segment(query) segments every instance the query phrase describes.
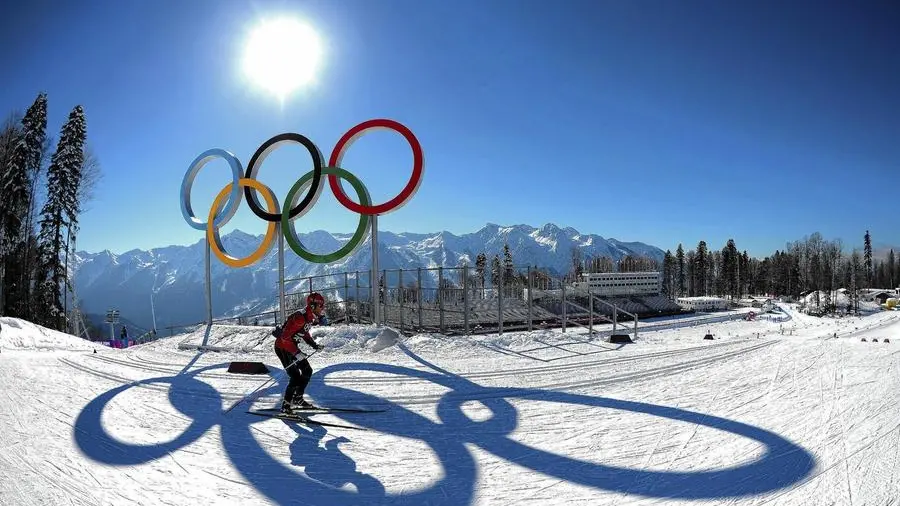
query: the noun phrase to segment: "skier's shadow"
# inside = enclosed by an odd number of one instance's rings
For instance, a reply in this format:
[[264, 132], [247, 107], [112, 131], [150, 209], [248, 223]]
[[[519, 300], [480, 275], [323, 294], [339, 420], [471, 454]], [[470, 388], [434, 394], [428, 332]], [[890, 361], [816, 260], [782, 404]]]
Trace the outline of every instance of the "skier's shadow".
[[323, 426], [313, 425], [305, 426], [294, 423], [285, 422], [299, 435], [289, 447], [292, 465], [302, 467], [304, 473], [311, 479], [335, 488], [353, 487], [357, 493], [370, 497], [384, 497], [386, 488], [375, 478], [357, 470], [356, 462], [341, 451], [340, 445], [351, 441], [343, 436], [327, 438], [328, 432]]

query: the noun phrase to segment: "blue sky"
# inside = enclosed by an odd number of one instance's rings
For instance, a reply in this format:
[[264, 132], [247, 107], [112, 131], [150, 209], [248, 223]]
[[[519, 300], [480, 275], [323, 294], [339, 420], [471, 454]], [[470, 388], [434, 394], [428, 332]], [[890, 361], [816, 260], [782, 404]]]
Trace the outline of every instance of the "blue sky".
[[[188, 165], [199, 153], [214, 146], [234, 152], [245, 165], [261, 142], [284, 131], [300, 132], [315, 141], [326, 158], [345, 130], [369, 118], [389, 117], [411, 127], [424, 147], [427, 168], [419, 192], [405, 207], [378, 219], [382, 231], [473, 233], [487, 223], [540, 225], [550, 222], [621, 240], [646, 242], [672, 251], [681, 242], [693, 248], [701, 238], [718, 249], [730, 238], [752, 255], [766, 255], [814, 231], [859, 248], [867, 228], [878, 244], [900, 245], [898, 198], [900, 183], [900, 9], [889, 2], [751, 1], [430, 1], [130, 1], [52, 2], [36, 0], [4, 6], [0, 20], [0, 47], [17, 49], [0, 51], [0, 114], [26, 109], [40, 90], [49, 93], [49, 131], [54, 137], [74, 104], [85, 106], [89, 140], [104, 174], [82, 220], [78, 249], [121, 251], [196, 242], [203, 234], [184, 223], [179, 206], [180, 185]], [[280, 103], [253, 87], [240, 72], [240, 51], [249, 31], [263, 18], [292, 15], [313, 25], [325, 42], [324, 62], [315, 84]], [[411, 152], [399, 135], [377, 131], [353, 144], [342, 165], [360, 177], [377, 203], [392, 198], [406, 183], [411, 169]], [[283, 200], [291, 184], [309, 170], [308, 155], [291, 145], [272, 154], [258, 177]], [[326, 186], [316, 208], [294, 223], [298, 231], [352, 232], [359, 217], [341, 207]], [[215, 162], [202, 171], [193, 190], [193, 207], [205, 216], [215, 195], [231, 179], [226, 164]], [[224, 229], [262, 233], [266, 227], [244, 205]]]

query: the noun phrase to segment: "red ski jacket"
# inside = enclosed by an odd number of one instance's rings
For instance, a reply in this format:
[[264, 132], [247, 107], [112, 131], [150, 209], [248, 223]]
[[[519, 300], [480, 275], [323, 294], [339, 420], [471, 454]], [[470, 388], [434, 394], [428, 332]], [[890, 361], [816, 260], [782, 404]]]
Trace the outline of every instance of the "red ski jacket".
[[299, 350], [295, 336], [299, 334], [302, 339], [309, 345], [315, 348], [317, 344], [312, 338], [309, 332], [310, 327], [319, 319], [308, 305], [304, 310], [297, 311], [289, 316], [286, 321], [279, 336], [276, 338], [274, 346], [279, 349], [284, 350], [292, 354], [298, 354]]

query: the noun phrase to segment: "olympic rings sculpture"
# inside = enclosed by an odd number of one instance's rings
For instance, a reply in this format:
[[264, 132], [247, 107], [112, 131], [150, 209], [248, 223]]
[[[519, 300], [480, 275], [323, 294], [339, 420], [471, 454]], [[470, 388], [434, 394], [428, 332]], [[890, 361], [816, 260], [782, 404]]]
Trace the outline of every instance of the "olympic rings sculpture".
[[[191, 227], [205, 232], [213, 254], [228, 266], [238, 268], [252, 265], [266, 255], [272, 246], [276, 235], [276, 227], [279, 223], [287, 244], [300, 257], [313, 263], [327, 263], [349, 256], [364, 243], [370, 232], [370, 217], [390, 213], [405, 205], [418, 190], [424, 171], [424, 157], [420, 143], [410, 129], [391, 119], [373, 119], [358, 124], [343, 134], [332, 151], [327, 166], [323, 164], [323, 157], [317, 146], [305, 136], [295, 133], [285, 133], [274, 136], [262, 144], [253, 155], [245, 172], [240, 161], [234, 154], [222, 149], [214, 148], [201, 153], [191, 164], [185, 174], [181, 187], [181, 209], [184, 219]], [[413, 169], [407, 184], [394, 198], [379, 204], [372, 204], [367, 188], [355, 175], [340, 167], [344, 155], [354, 141], [375, 129], [388, 129], [401, 134], [410, 145], [413, 155]], [[342, 247], [332, 253], [317, 254], [305, 249], [291, 222], [307, 213], [317, 202], [323, 186], [323, 175], [327, 177], [331, 190], [341, 205], [360, 215], [359, 223], [350, 240]], [[313, 169], [299, 178], [288, 192], [283, 209], [271, 188], [258, 181], [256, 177], [263, 162], [272, 151], [288, 143], [298, 143], [307, 148], [313, 163]], [[229, 254], [222, 243], [219, 231], [235, 215], [244, 195], [253, 214], [269, 223], [260, 247], [244, 258], [237, 258]], [[232, 180], [216, 195], [205, 222], [197, 218], [191, 205], [191, 189], [197, 174], [208, 163], [217, 158], [225, 159], [232, 170]], [[348, 180], [360, 202], [355, 202], [347, 196], [338, 180]], [[265, 200], [265, 210], [261, 204], [258, 194]], [[301, 201], [300, 196], [305, 189], [305, 195]]]

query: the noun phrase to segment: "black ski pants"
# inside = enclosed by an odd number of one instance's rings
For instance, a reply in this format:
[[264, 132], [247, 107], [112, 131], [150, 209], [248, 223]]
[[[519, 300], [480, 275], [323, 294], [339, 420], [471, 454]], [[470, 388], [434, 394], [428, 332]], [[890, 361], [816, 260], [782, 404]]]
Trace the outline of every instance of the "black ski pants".
[[275, 351], [289, 377], [289, 381], [284, 394], [284, 402], [289, 403], [300, 402], [303, 398], [306, 388], [311, 378], [313, 370], [307, 359], [297, 361], [294, 355], [277, 347]]

